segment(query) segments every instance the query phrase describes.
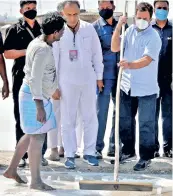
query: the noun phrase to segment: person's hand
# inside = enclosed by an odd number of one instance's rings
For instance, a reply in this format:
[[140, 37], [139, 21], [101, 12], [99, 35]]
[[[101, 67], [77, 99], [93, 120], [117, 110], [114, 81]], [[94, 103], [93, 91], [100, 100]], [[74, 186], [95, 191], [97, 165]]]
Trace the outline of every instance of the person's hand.
[[38, 108], [37, 109], [37, 121], [42, 123], [45, 124], [46, 122], [46, 113], [44, 108], [42, 107]]
[[61, 96], [61, 94], [59, 90], [60, 89], [56, 89], [55, 93], [52, 95], [52, 98], [55, 100], [59, 100]]
[[125, 16], [120, 16], [117, 26], [120, 28], [122, 27], [122, 25], [127, 23], [127, 17]]
[[4, 82], [3, 84], [2, 91], [2, 96], [3, 100], [9, 97], [9, 87], [8, 82]]
[[130, 68], [129, 63], [125, 60], [123, 60], [119, 62], [118, 65], [119, 66], [123, 68], [124, 69], [129, 69]]
[[99, 89], [99, 92], [102, 92], [104, 87], [103, 81], [101, 80], [97, 80], [97, 85]]

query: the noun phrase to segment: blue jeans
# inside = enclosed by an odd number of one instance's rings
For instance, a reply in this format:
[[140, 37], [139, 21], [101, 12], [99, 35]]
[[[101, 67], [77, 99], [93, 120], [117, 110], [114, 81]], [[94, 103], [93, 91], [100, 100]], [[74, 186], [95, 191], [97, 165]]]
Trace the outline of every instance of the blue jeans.
[[155, 121], [156, 103], [157, 95], [146, 96], [142, 97], [132, 97], [121, 91], [120, 110], [120, 138], [123, 145], [122, 149], [122, 153], [127, 154], [131, 154], [135, 153], [135, 142], [136, 122], [135, 117], [138, 110], [139, 116], [139, 134], [140, 158], [147, 160], [154, 158], [155, 146]]
[[157, 98], [156, 115], [156, 151], [159, 151], [160, 146], [158, 138], [158, 124], [160, 111], [160, 107], [161, 105], [162, 115], [162, 120], [163, 138], [164, 143], [163, 146], [164, 152], [167, 152], [172, 149], [172, 90], [170, 89], [166, 90], [162, 90], [160, 95], [158, 99]]
[[[116, 80], [104, 80], [104, 88], [102, 92], [98, 93], [97, 103], [98, 119], [99, 124], [97, 140], [96, 146], [96, 150], [100, 152], [104, 149], [105, 144], [104, 143], [104, 138], [106, 129], [108, 113], [110, 101], [111, 97], [115, 107], [116, 83], [117, 85]], [[113, 111], [112, 128], [110, 137], [109, 152], [114, 152], [115, 145], [114, 142], [114, 137], [115, 119], [115, 110]]]

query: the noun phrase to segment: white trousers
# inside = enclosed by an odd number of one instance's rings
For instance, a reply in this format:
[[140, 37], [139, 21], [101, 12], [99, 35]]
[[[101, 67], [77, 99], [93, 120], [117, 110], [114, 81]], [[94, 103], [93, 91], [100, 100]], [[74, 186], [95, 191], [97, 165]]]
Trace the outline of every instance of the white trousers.
[[[49, 132], [48, 133], [48, 138], [47, 145], [48, 143], [48, 148], [56, 148], [57, 146], [62, 147], [63, 147], [61, 134], [61, 130], [60, 113], [60, 101], [54, 100], [52, 100], [53, 108], [55, 115], [57, 123], [57, 128]], [[76, 130], [77, 144], [77, 148], [80, 149], [81, 147], [82, 139], [83, 135], [83, 131], [82, 120], [80, 115], [80, 111], [78, 111], [77, 115], [76, 126]]]
[[62, 95], [60, 104], [61, 106], [61, 125], [62, 139], [66, 157], [74, 157], [75, 154], [77, 150], [77, 145], [76, 130], [75, 132], [76, 125], [77, 113], [80, 107], [80, 118], [81, 116], [84, 132], [84, 155], [95, 155], [96, 143], [97, 136], [98, 130], [98, 124], [96, 106], [96, 81], [85, 85], [75, 85], [63, 82], [60, 83], [60, 85], [61, 95]]
[[57, 148], [57, 146], [62, 146], [62, 140], [60, 126], [61, 128], [60, 119], [60, 101], [54, 100], [52, 100], [53, 108], [55, 114], [57, 125], [56, 129], [55, 129], [51, 131], [47, 134], [47, 142], [48, 148]]

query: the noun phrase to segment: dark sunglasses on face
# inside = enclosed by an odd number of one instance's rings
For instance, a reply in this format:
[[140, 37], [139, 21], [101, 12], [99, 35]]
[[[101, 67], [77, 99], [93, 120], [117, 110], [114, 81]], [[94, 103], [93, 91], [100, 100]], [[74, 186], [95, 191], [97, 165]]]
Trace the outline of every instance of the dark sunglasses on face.
[[159, 7], [156, 9], [161, 9], [166, 10], [169, 8], [165, 7]]

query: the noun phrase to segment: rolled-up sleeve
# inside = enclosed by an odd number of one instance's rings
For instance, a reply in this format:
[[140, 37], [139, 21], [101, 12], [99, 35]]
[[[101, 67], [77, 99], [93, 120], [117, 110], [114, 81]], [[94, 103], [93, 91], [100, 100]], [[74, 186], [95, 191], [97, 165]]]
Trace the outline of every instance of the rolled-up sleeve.
[[150, 37], [150, 39], [147, 43], [145, 47], [145, 48], [144, 52], [143, 57], [146, 56], [148, 56], [153, 59], [152, 60], [156, 61], [154, 60], [158, 60], [159, 54], [161, 49], [162, 43], [160, 38], [158, 34], [157, 36], [157, 33], [155, 34], [154, 35]]
[[54, 42], [53, 45], [53, 49], [52, 47], [53, 53], [53, 54], [55, 62], [56, 72], [58, 82], [58, 86], [57, 89], [59, 86], [59, 58], [60, 54], [59, 47], [59, 42]]
[[34, 101], [35, 99], [39, 100], [43, 100], [42, 85], [42, 81], [44, 74], [47, 62], [46, 57], [47, 52], [46, 48], [39, 48], [35, 53], [33, 60], [32, 67], [31, 76], [31, 80], [30, 78], [29, 84]]
[[103, 62], [103, 58], [101, 46], [99, 38], [96, 32], [96, 31], [93, 26], [91, 26], [92, 32], [92, 60], [96, 75], [97, 79], [98, 80], [102, 80], [103, 78], [103, 73], [104, 67]]

